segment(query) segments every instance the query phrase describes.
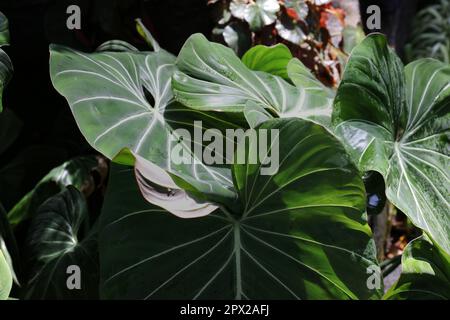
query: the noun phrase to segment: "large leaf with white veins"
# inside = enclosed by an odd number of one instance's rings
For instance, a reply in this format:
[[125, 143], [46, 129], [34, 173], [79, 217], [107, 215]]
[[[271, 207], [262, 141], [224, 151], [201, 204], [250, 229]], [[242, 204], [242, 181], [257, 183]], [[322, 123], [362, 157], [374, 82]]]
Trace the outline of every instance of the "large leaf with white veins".
[[[372, 290], [367, 287], [367, 267], [377, 265], [374, 245], [365, 215], [365, 194], [362, 179], [339, 141], [323, 127], [301, 119], [275, 119], [263, 123], [258, 129], [277, 130], [270, 134], [279, 134], [279, 170], [274, 176], [262, 175], [261, 164], [237, 164], [233, 166], [235, 184], [239, 192], [240, 210], [230, 211], [222, 207], [206, 217], [194, 219], [180, 219], [162, 209], [143, 201], [133, 177], [133, 168], [113, 166], [100, 224], [101, 297], [108, 299], [334, 299], [379, 298], [381, 290]], [[277, 143], [270, 138], [265, 145], [275, 152]], [[247, 156], [253, 155], [254, 143], [247, 146]]]
[[450, 193], [450, 150], [449, 146], [450, 126], [450, 66], [432, 59], [419, 60], [408, 65], [404, 70], [399, 59], [388, 46], [384, 36], [376, 34], [368, 37], [359, 45], [353, 51], [336, 96], [333, 118], [337, 133], [346, 141], [355, 160], [362, 171], [376, 170], [384, 175], [386, 182], [386, 196], [410, 218], [415, 225], [427, 231], [438, 244], [448, 253], [450, 252], [450, 206], [447, 198]]
[[[171, 76], [176, 69], [174, 56], [161, 49], [155, 52], [104, 52], [88, 54], [53, 45], [51, 49], [51, 57], [50, 61], [52, 82], [55, 87], [68, 101], [77, 122], [83, 134], [93, 147], [111, 159], [115, 158], [124, 148], [130, 149], [133, 154], [139, 156], [171, 174], [176, 176], [192, 187], [199, 194], [205, 194], [209, 200], [222, 202], [235, 198], [229, 169], [206, 166], [198, 159], [188, 164], [175, 164], [171, 157], [171, 150], [179, 142], [173, 134], [172, 124], [166, 119], [167, 113], [175, 114], [186, 109], [174, 100], [171, 88]], [[188, 154], [192, 154], [191, 147], [187, 140], [181, 144]], [[134, 162], [130, 156], [125, 162], [129, 164]]]
[[281, 78], [264, 72], [250, 70], [235, 54], [231, 49], [217, 43], [209, 42], [202, 34], [195, 34], [188, 39], [181, 51], [177, 60], [177, 65], [180, 71], [175, 71], [173, 79], [173, 86], [175, 98], [182, 103], [192, 108], [207, 111], [236, 112], [243, 112], [246, 104], [250, 100], [262, 106], [270, 112], [280, 117], [297, 117], [315, 120], [317, 114], [323, 114], [330, 118], [332, 101], [320, 98], [310, 94], [302, 88], [293, 86]]

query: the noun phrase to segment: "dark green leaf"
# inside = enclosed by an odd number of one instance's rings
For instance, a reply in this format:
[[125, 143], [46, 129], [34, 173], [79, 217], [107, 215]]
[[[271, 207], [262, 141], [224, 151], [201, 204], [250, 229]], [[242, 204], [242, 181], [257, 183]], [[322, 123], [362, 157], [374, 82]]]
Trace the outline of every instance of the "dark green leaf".
[[8, 221], [6, 212], [0, 202], [0, 251], [3, 251], [3, 256], [10, 268], [11, 273], [14, 281], [19, 284], [18, 276], [20, 276], [20, 272], [21, 270], [19, 252], [14, 234]]
[[333, 120], [337, 132], [349, 146], [349, 150], [362, 171], [375, 170], [383, 174], [386, 181], [386, 194], [389, 200], [409, 217], [415, 225], [428, 232], [439, 245], [448, 253], [450, 252], [450, 206], [447, 198], [450, 193], [449, 173], [450, 163], [450, 150], [449, 146], [450, 128], [450, 66], [431, 59], [424, 59], [409, 64], [404, 70], [399, 59], [388, 46], [385, 36], [376, 34], [367, 37], [352, 53], [336, 96]]
[[[300, 119], [280, 119], [266, 121], [259, 129], [280, 129], [280, 169], [274, 176], [261, 176], [261, 165], [234, 165], [234, 179], [240, 195], [241, 211], [232, 211], [222, 208], [205, 217], [192, 219], [181, 219], [143, 200], [139, 193], [132, 167], [114, 167], [100, 222], [101, 297], [109, 299], [336, 299], [377, 298], [381, 291], [368, 290], [366, 268], [373, 265], [377, 266], [374, 246], [364, 212], [365, 198], [363, 183], [341, 144], [323, 127]], [[275, 150], [275, 145], [269, 142], [268, 146]]]
[[[96, 226], [92, 227], [92, 223], [89, 218], [86, 202], [82, 193], [70, 185], [66, 190], [51, 198], [40, 207], [36, 215], [32, 219], [26, 244], [26, 249], [28, 261], [29, 275], [24, 295], [25, 299], [94, 299], [98, 297], [98, 268], [97, 245], [97, 235]], [[71, 274], [69, 266], [79, 266], [81, 289], [70, 290], [68, 284]]]

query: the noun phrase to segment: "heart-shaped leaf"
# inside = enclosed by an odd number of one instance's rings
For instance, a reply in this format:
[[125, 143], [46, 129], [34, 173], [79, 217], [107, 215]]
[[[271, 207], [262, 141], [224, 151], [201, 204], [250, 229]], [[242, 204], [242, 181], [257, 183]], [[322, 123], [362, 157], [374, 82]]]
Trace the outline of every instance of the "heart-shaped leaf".
[[[93, 147], [112, 160], [125, 148], [131, 149], [132, 153], [139, 156], [180, 179], [198, 193], [213, 201], [226, 202], [236, 198], [232, 183], [230, 169], [206, 166], [193, 154], [190, 141], [184, 141], [181, 146], [187, 154], [191, 155], [195, 160], [188, 164], [184, 163], [179, 164], [172, 161], [171, 152], [179, 141], [173, 128], [182, 125], [193, 127], [195, 123], [182, 119], [187, 114], [196, 113], [197, 121], [202, 117], [202, 112], [189, 110], [174, 101], [171, 86], [171, 76], [176, 69], [174, 56], [161, 49], [154, 52], [106, 52], [87, 54], [58, 46], [51, 46], [51, 76], [54, 86], [68, 101], [77, 122], [84, 136]], [[125, 162], [130, 165], [135, 161], [129, 157]]]
[[[222, 208], [205, 217], [194, 219], [180, 219], [145, 201], [140, 196], [131, 167], [113, 167], [100, 225], [101, 297], [109, 299], [241, 299], [347, 299], [380, 297], [380, 290], [368, 290], [366, 269], [370, 266], [377, 265], [374, 246], [364, 212], [365, 196], [363, 183], [342, 145], [323, 127], [301, 119], [277, 119], [268, 121], [258, 127], [260, 136], [264, 129], [279, 135], [280, 146], [279, 151], [280, 160], [278, 173], [272, 176], [261, 175], [261, 164], [238, 164], [234, 166], [234, 180], [240, 196], [241, 210], [234, 212]], [[267, 147], [271, 147], [272, 155], [276, 150], [276, 142], [269, 141]], [[251, 143], [246, 150], [254, 150]]]
[[409, 243], [404, 252], [402, 258], [402, 273], [398, 282], [385, 294], [384, 299], [417, 300], [425, 300], [429, 299], [434, 300], [439, 299], [450, 300], [450, 256], [443, 250], [424, 235], [416, 239]]
[[75, 188], [70, 186], [65, 190], [51, 198], [42, 205], [31, 222], [26, 243], [26, 249], [28, 259], [27, 266], [29, 271], [28, 282], [26, 286], [24, 295], [26, 299], [95, 299], [98, 295], [98, 268], [97, 245], [97, 232], [96, 228], [89, 219], [87, 205], [83, 195]]
[[316, 113], [330, 115], [332, 100], [317, 99], [315, 95], [311, 95], [302, 88], [293, 86], [279, 77], [259, 71], [253, 71], [246, 67], [242, 61], [237, 57], [231, 49], [217, 43], [209, 42], [202, 34], [197, 34], [190, 37], [186, 42], [179, 55], [177, 62], [180, 71], [175, 72], [173, 79], [173, 88], [176, 99], [185, 105], [195, 109], [206, 111], [237, 112], [243, 112], [246, 105], [249, 100], [261, 105], [270, 112], [280, 117], [294, 117], [315, 119]]
[[377, 34], [368, 37], [353, 50], [336, 96], [333, 120], [337, 132], [349, 146], [349, 150], [362, 171], [376, 170], [383, 174], [386, 181], [386, 194], [389, 200], [405, 213], [415, 225], [427, 231], [446, 252], [450, 253], [450, 206], [447, 198], [450, 193], [450, 177], [449, 173], [450, 161], [449, 136], [450, 112], [450, 66], [431, 59], [424, 59], [409, 64], [404, 70], [399, 59], [388, 46], [385, 36]]

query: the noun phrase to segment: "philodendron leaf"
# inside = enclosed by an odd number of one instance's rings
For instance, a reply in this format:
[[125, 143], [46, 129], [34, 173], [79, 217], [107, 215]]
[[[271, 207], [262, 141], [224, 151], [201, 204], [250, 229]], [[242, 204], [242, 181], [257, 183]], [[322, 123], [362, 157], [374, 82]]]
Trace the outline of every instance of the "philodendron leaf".
[[255, 0], [254, 2], [249, 4], [246, 9], [244, 15], [244, 19], [249, 23], [251, 30], [258, 30], [267, 25], [274, 23], [276, 19], [276, 13], [280, 10], [280, 6], [277, 0]]
[[443, 250], [424, 235], [414, 240], [406, 247], [402, 257], [402, 273], [398, 282], [385, 294], [384, 299], [417, 300], [424, 300], [429, 299], [434, 300], [439, 299], [450, 300], [450, 256]]
[[255, 46], [246, 52], [242, 58], [242, 62], [250, 69], [256, 71], [260, 71], [269, 73], [280, 77], [286, 80], [289, 80], [287, 69], [287, 65], [293, 57], [289, 49], [285, 45], [281, 44], [276, 45], [271, 47], [260, 45]]
[[8, 55], [1, 49], [0, 50], [0, 113], [3, 109], [3, 101], [2, 103], [3, 95], [3, 91], [10, 79], [12, 75], [13, 70], [12, 63]]
[[[236, 198], [232, 183], [230, 169], [205, 166], [193, 153], [188, 141], [183, 142], [182, 146], [185, 153], [192, 155], [194, 161], [179, 164], [172, 160], [171, 151], [179, 142], [172, 123], [167, 120], [168, 114], [172, 117], [178, 113], [184, 113], [186, 109], [174, 100], [171, 88], [171, 77], [176, 69], [174, 56], [160, 48], [157, 52], [106, 52], [87, 54], [59, 46], [51, 46], [50, 68], [53, 85], [68, 101], [80, 129], [85, 137], [92, 146], [110, 159], [115, 158], [124, 148], [128, 148], [135, 154], [173, 175], [190, 185], [195, 191], [213, 201], [225, 202]], [[133, 165], [134, 160], [130, 157], [125, 164]], [[178, 119], [177, 125], [186, 121]]]
[[[108, 299], [334, 299], [376, 298], [380, 296], [380, 290], [368, 290], [366, 269], [370, 266], [377, 266], [374, 246], [364, 212], [365, 196], [363, 183], [342, 145], [323, 127], [301, 119], [277, 119], [265, 122], [258, 129], [279, 130], [279, 171], [273, 176], [261, 176], [261, 166], [257, 164], [238, 164], [234, 166], [234, 179], [240, 195], [241, 210], [232, 212], [222, 207], [206, 217], [191, 219], [180, 219], [143, 200], [134, 179], [133, 168], [113, 167], [100, 223], [101, 297]], [[275, 142], [266, 144], [276, 153]], [[249, 145], [247, 150], [252, 150], [255, 145]]]
[[409, 217], [415, 225], [427, 231], [446, 252], [450, 253], [450, 206], [447, 198], [450, 193], [450, 150], [449, 146], [450, 102], [450, 66], [431, 59], [424, 59], [409, 64], [404, 70], [399, 59], [389, 47], [384, 36], [377, 34], [367, 37], [352, 53], [336, 96], [333, 120], [337, 132], [349, 146], [349, 150], [362, 171], [376, 170], [382, 173], [386, 181], [386, 194], [389, 200]]
[[28, 259], [27, 264], [29, 271], [28, 282], [25, 288], [24, 298], [29, 299], [94, 299], [98, 297], [98, 267], [97, 244], [97, 230], [89, 220], [87, 206], [84, 196], [75, 188], [70, 186], [65, 190], [51, 198], [40, 207], [35, 217], [32, 219], [26, 243], [26, 250]]
[[9, 25], [8, 20], [5, 15], [1, 12], [0, 13], [0, 47], [4, 45], [10, 44], [9, 43]]
[[209, 42], [202, 34], [195, 34], [187, 40], [178, 57], [177, 64], [180, 71], [175, 72], [173, 78], [173, 88], [176, 99], [183, 104], [195, 109], [206, 111], [237, 112], [243, 112], [248, 100], [255, 102], [279, 117], [296, 117], [316, 120], [318, 114], [325, 115], [329, 118], [331, 111], [332, 100], [324, 99], [318, 99], [316, 95], [312, 95], [300, 87], [295, 87], [279, 77], [264, 72], [250, 70], [235, 54], [231, 49], [217, 43]]
[[8, 219], [13, 228], [23, 221], [33, 216], [41, 204], [51, 197], [58, 193], [66, 187], [71, 185], [83, 192], [89, 194], [93, 192], [95, 188], [95, 182], [92, 173], [96, 170], [102, 177], [102, 171], [106, 170], [104, 162], [104, 159], [93, 156], [83, 157], [73, 159], [64, 163], [58, 167], [52, 170], [36, 184], [35, 188], [26, 194], [8, 213]]

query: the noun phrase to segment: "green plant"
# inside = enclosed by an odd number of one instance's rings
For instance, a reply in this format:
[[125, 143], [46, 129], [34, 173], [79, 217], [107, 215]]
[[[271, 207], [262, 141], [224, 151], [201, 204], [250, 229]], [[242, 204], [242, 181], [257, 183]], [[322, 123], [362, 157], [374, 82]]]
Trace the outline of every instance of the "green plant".
[[416, 15], [412, 32], [411, 39], [405, 49], [408, 61], [412, 61], [416, 59], [429, 57], [438, 59], [446, 63], [450, 63], [450, 0], [441, 0], [436, 3], [425, 8]]
[[[0, 120], [0, 154], [10, 145], [10, 141], [15, 138], [15, 134], [11, 134], [11, 132], [5, 124], [9, 122], [13, 123], [13, 121], [4, 121], [3, 102], [2, 104], [3, 91], [11, 76], [12, 70], [12, 63], [8, 56], [1, 48], [3, 46], [9, 44], [9, 37], [8, 20], [0, 11], [0, 112], [3, 116]], [[8, 221], [7, 222], [2, 204], [0, 202], [0, 300], [8, 298], [12, 287], [14, 272], [9, 250], [12, 248], [7, 248], [4, 240], [10, 240], [10, 232]], [[15, 118], [12, 117], [6, 120], [12, 120]], [[9, 239], [5, 239], [7, 236]], [[11, 243], [8, 241], [8, 245]]]
[[10, 79], [12, 72], [12, 64], [10, 59], [6, 53], [1, 49], [1, 47], [9, 44], [9, 36], [8, 21], [6, 17], [0, 12], [0, 113], [3, 109], [2, 102], [2, 98], [3, 94], [2, 94], [5, 87]]
[[389, 200], [406, 214], [414, 224], [424, 230], [448, 253], [450, 252], [450, 207], [447, 197], [450, 192], [449, 175], [448, 169], [450, 165], [449, 153], [450, 93], [450, 66], [433, 59], [422, 59], [409, 64], [404, 68], [396, 54], [388, 47], [385, 37], [381, 35], [372, 35], [365, 39], [353, 52], [336, 95], [333, 122], [336, 132], [346, 143], [357, 164], [361, 171], [378, 171], [384, 176], [386, 183], [386, 194]]
[[[99, 167], [98, 158], [76, 159], [53, 170], [11, 210], [6, 221], [6, 213], [0, 212], [0, 236], [14, 244], [11, 228], [27, 230], [23, 246], [20, 298], [87, 299], [152, 299], [376, 299], [447, 298], [449, 258], [448, 175], [449, 147], [450, 67], [433, 59], [421, 59], [404, 67], [381, 34], [370, 35], [354, 49], [337, 92], [325, 87], [284, 45], [252, 47], [240, 60], [231, 49], [196, 34], [189, 38], [177, 57], [162, 49], [141, 22], [137, 21], [138, 32], [151, 47], [152, 51], [140, 51], [123, 41], [109, 41], [90, 54], [57, 45], [50, 46], [50, 74], [53, 85], [66, 99], [80, 129], [91, 146], [112, 161], [106, 197], [99, 218], [89, 215], [85, 186], [93, 183], [92, 169]], [[387, 198], [406, 214], [425, 234], [410, 243], [402, 259], [403, 275], [384, 297], [375, 245], [367, 221], [366, 191], [363, 180], [366, 171], [378, 171], [384, 176]], [[215, 154], [215, 163], [203, 161], [202, 156], [227, 137], [200, 141], [195, 138], [212, 128], [217, 133], [255, 128], [256, 141], [247, 136], [243, 154]], [[12, 257], [4, 260], [6, 249], [0, 257], [0, 281], [2, 298], [9, 296], [15, 264], [14, 245], [7, 244]], [[83, 290], [74, 292], [66, 288], [67, 268], [72, 264], [83, 268]], [[264, 173], [267, 156], [278, 153], [277, 170], [268, 175]], [[177, 163], [173, 150], [194, 161]], [[265, 158], [256, 157], [258, 147], [267, 150]], [[379, 282], [370, 283], [370, 271]]]
[[[91, 144], [114, 161], [136, 168], [113, 166], [108, 193], [100, 220], [100, 293], [103, 298], [312, 298], [380, 298], [380, 291], [368, 289], [366, 269], [377, 265], [374, 245], [365, 220], [365, 194], [361, 176], [366, 171], [378, 171], [385, 176], [387, 197], [435, 240], [444, 250], [448, 250], [448, 205], [444, 195], [448, 193], [448, 149], [449, 67], [430, 59], [420, 60], [407, 66], [404, 71], [401, 63], [381, 35], [371, 35], [354, 49], [336, 95], [322, 84], [282, 45], [271, 47], [257, 46], [248, 51], [241, 60], [228, 48], [208, 41], [201, 35], [192, 35], [176, 58], [161, 49], [143, 27], [139, 25], [155, 52], [141, 52], [125, 47], [119, 52], [102, 52], [86, 54], [57, 46], [51, 47], [51, 75], [55, 88], [66, 97], [81, 129]], [[260, 171], [261, 165], [206, 165], [200, 162], [187, 166], [171, 166], [170, 134], [180, 127], [191, 130], [197, 120], [211, 119], [207, 126], [221, 130], [240, 127], [280, 129], [280, 169], [274, 176], [264, 177]], [[185, 152], [192, 152], [191, 141], [184, 141]], [[272, 284], [265, 289], [258, 286], [260, 279]], [[139, 279], [140, 286], [129, 286], [131, 279]], [[123, 242], [119, 230], [123, 230], [129, 242]], [[153, 270], [160, 270], [156, 277], [147, 277]], [[331, 130], [341, 139], [347, 150], [334, 137]], [[334, 103], [333, 118], [330, 122], [333, 97]], [[143, 194], [148, 203], [139, 197], [138, 190]], [[360, 169], [354, 169], [351, 157]], [[416, 75], [430, 75], [424, 80]], [[166, 230], [180, 230], [168, 234]]]

